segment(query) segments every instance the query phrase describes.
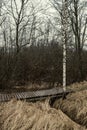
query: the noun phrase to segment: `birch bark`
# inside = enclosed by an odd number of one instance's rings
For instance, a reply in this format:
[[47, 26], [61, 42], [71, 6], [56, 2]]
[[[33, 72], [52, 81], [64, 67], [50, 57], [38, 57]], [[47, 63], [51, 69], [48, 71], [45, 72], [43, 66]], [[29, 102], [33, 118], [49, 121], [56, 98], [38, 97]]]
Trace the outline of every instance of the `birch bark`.
[[66, 68], [67, 58], [66, 60], [67, 56], [67, 45], [68, 37], [67, 39], [68, 33], [68, 5], [67, 7], [68, 3], [67, 5], [67, 0], [62, 0], [62, 35], [63, 49], [63, 89], [65, 93], [66, 91], [66, 83], [67, 77], [66, 72]]

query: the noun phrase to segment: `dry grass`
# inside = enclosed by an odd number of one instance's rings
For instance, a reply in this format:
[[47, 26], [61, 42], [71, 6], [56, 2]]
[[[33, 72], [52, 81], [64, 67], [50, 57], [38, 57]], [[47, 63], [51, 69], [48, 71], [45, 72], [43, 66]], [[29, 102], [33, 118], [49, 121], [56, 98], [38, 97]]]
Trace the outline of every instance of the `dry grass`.
[[[61, 100], [63, 99], [57, 100], [55, 101], [54, 106], [57, 110], [53, 108], [50, 107], [48, 101], [49, 103], [49, 99], [44, 102], [30, 103], [23, 101], [16, 101], [15, 99], [7, 103], [4, 103], [0, 104], [0, 130], [86, 130], [87, 124], [87, 87], [87, 82], [85, 81], [79, 84], [79, 83], [74, 84], [67, 88], [71, 88], [73, 90], [78, 91], [78, 92], [68, 95], [66, 100]], [[81, 124], [83, 126], [81, 126], [77, 124]], [[33, 88], [35, 87], [37, 86], [33, 86]], [[40, 86], [36, 87], [39, 88], [39, 87]], [[44, 84], [42, 87], [43, 88]], [[80, 91], [83, 90], [85, 91]], [[30, 89], [30, 86], [29, 87]], [[78, 123], [75, 123], [76, 122]]]
[[85, 81], [78, 83], [79, 82], [75, 83], [74, 83], [69, 86], [67, 86], [68, 88], [72, 90], [77, 91], [87, 90], [87, 81]]
[[71, 94], [68, 95], [66, 100], [61, 100], [63, 99], [57, 100], [55, 101], [54, 106], [55, 108], [60, 109], [66, 114], [73, 120], [80, 124], [81, 125], [86, 127], [87, 129], [87, 90], [82, 90], [84, 91], [81, 91]]
[[12, 101], [0, 105], [0, 121], [1, 129], [4, 130], [86, 130], [79, 125], [74, 122], [70, 119], [60, 110], [59, 109], [57, 110], [53, 108], [50, 108], [48, 101], [47, 99], [45, 102], [29, 103], [20, 101], [12, 100]]

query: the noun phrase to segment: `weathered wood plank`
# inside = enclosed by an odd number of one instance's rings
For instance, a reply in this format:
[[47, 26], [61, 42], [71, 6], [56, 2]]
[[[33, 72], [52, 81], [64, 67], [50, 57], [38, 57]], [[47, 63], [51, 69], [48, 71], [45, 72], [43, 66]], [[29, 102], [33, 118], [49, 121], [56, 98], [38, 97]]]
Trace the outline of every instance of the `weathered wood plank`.
[[[63, 89], [61, 88], [51, 88], [53, 89], [40, 90], [36, 91], [24, 92], [19, 93], [17, 92], [18, 93], [6, 94], [0, 94], [0, 102], [8, 101], [12, 99], [13, 98], [15, 98], [19, 100], [20, 99], [32, 99], [32, 100], [36, 98], [37, 99], [38, 98], [52, 96], [58, 95], [62, 95], [63, 93]], [[67, 91], [66, 93], [72, 92], [68, 90]]]

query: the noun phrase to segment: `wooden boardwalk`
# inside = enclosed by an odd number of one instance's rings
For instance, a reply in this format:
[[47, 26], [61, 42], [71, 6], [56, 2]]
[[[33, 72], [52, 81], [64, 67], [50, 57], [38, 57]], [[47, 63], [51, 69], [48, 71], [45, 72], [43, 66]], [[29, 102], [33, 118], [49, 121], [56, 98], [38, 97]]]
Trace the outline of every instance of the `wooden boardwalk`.
[[[0, 93], [0, 102], [10, 101], [10, 100], [14, 98], [19, 100], [26, 99], [32, 100], [37, 99], [43, 98], [51, 96], [54, 97], [58, 96], [62, 96], [63, 94], [63, 89], [61, 88], [51, 88], [53, 89], [40, 90], [36, 91], [22, 92], [18, 93], [20, 92], [8, 94], [4, 94]], [[71, 92], [72, 91], [67, 90], [66, 93], [67, 94]]]

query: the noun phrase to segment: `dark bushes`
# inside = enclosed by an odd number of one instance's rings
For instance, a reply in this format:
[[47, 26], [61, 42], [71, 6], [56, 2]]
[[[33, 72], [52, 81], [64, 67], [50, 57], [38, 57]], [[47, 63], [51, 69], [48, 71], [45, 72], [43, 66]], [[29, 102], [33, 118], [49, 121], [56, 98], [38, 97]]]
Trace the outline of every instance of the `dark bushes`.
[[[33, 45], [29, 47], [27, 47], [21, 50], [19, 54], [15, 55], [15, 51], [10, 50], [6, 52], [3, 51], [5, 50], [1, 48], [0, 53], [0, 87], [3, 88], [9, 87], [17, 84], [18, 85], [23, 85], [27, 83], [29, 81], [34, 83], [35, 82], [39, 83], [39, 85], [41, 81], [45, 82], [49, 82], [52, 87], [55, 83], [56, 82], [58, 84], [62, 84], [62, 47], [56, 42], [55, 42], [47, 45], [47, 46], [43, 44], [39, 45]], [[68, 49], [67, 56], [67, 84], [73, 83], [74, 82], [79, 81], [78, 66], [78, 60], [75, 51], [71, 49]], [[83, 51], [82, 57], [83, 75], [83, 79], [81, 80], [85, 80], [87, 76], [87, 56], [87, 52], [85, 51]]]

